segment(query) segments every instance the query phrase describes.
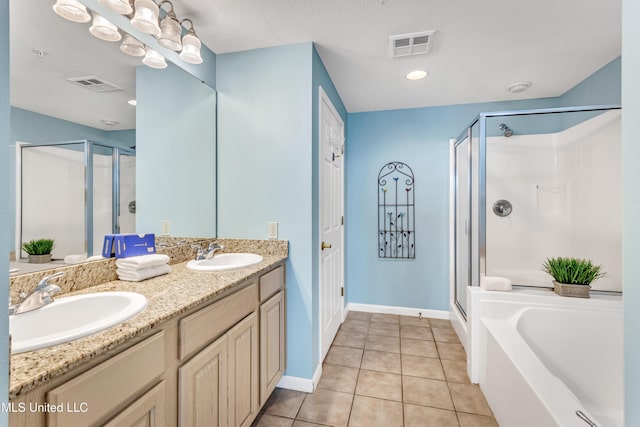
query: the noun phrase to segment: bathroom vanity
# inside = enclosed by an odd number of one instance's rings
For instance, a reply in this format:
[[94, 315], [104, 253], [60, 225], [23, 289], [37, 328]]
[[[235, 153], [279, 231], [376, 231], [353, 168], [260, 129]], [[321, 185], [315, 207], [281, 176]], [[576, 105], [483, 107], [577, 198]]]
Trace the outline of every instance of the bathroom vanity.
[[172, 273], [141, 282], [111, 281], [79, 292], [121, 291], [140, 292], [148, 298], [148, 305], [141, 313], [113, 328], [69, 343], [12, 356], [10, 426], [38, 427], [107, 425], [112, 426], [250, 426], [283, 374], [285, 367], [285, 254], [263, 254], [264, 260], [259, 264], [242, 269], [218, 272], [198, 272], [187, 269], [184, 262], [172, 265]]

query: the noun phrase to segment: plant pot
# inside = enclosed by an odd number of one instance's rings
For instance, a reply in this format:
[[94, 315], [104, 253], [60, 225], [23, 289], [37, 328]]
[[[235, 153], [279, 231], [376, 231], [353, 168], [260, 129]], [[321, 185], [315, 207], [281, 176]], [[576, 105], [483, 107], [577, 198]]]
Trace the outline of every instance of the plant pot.
[[590, 298], [589, 291], [591, 289], [591, 285], [583, 285], [560, 283], [553, 280], [554, 286], [554, 292], [561, 296], [573, 297], [586, 298]]
[[28, 262], [38, 264], [47, 263], [51, 262], [51, 254], [46, 254], [42, 255], [29, 255], [28, 258]]

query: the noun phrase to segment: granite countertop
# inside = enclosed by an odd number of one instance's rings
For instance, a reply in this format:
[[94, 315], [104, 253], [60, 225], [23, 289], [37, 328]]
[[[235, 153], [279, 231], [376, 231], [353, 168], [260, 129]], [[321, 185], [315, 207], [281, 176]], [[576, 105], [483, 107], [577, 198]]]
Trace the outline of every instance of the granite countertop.
[[[263, 255], [262, 263], [240, 269], [217, 272], [198, 272], [187, 269], [185, 261], [170, 265], [173, 270], [169, 274], [138, 282], [130, 282], [114, 280], [65, 294], [64, 296], [95, 292], [116, 291], [128, 291], [137, 292], [147, 297], [147, 305], [143, 311], [124, 322], [113, 327], [89, 336], [48, 348], [17, 354], [11, 356], [10, 397], [12, 399], [89, 361], [147, 332], [158, 325], [170, 319], [175, 318], [223, 293], [228, 292], [248, 279], [255, 278], [276, 267], [285, 264], [288, 254], [286, 241], [276, 241], [280, 245], [268, 247], [267, 241], [245, 241], [254, 244], [247, 246], [240, 243], [236, 245], [227, 245], [225, 252], [238, 252], [249, 251]], [[224, 240], [229, 244], [231, 240]]]

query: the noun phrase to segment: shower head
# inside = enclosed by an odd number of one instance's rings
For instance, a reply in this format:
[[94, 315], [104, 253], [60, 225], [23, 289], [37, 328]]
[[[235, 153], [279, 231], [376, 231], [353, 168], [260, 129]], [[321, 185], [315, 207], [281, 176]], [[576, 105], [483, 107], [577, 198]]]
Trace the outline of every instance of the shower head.
[[499, 130], [502, 131], [504, 136], [507, 137], [511, 137], [513, 134], [513, 132], [506, 124], [502, 123], [499, 126]]

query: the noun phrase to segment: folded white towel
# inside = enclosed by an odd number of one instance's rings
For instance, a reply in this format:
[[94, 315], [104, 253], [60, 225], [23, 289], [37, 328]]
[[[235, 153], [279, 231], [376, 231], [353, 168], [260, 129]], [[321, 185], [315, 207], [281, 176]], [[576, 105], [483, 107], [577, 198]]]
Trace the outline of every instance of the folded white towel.
[[511, 291], [512, 288], [510, 279], [504, 277], [490, 276], [483, 276], [480, 280], [480, 287], [486, 290], [493, 291]]
[[75, 264], [83, 262], [87, 260], [87, 258], [86, 254], [71, 254], [66, 256], [65, 255], [64, 262], [66, 264]]
[[144, 255], [125, 258], [121, 258], [116, 260], [116, 266], [119, 268], [127, 268], [137, 270], [152, 268], [160, 266], [169, 263], [170, 257], [166, 255], [162, 254], [150, 254], [148, 255]]
[[119, 279], [125, 281], [132, 281], [136, 282], [148, 279], [154, 277], [170, 273], [171, 269], [167, 264], [152, 268], [138, 270], [128, 269], [127, 268], [121, 269], [120, 268], [116, 270]]
[[108, 258], [105, 258], [101, 255], [93, 255], [95, 256], [88, 257], [86, 261], [92, 261], [106, 259]]

